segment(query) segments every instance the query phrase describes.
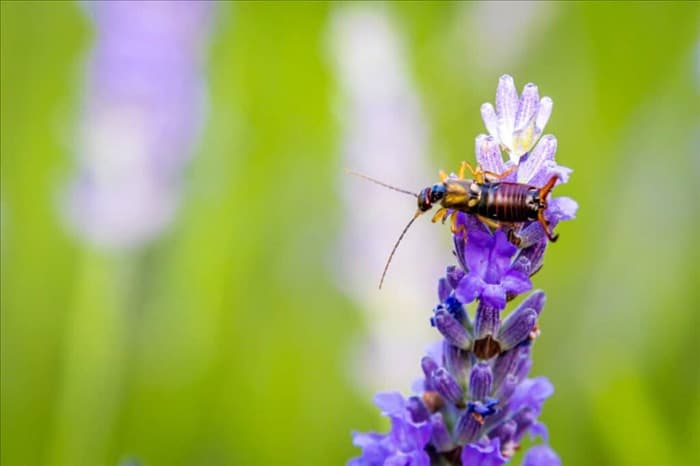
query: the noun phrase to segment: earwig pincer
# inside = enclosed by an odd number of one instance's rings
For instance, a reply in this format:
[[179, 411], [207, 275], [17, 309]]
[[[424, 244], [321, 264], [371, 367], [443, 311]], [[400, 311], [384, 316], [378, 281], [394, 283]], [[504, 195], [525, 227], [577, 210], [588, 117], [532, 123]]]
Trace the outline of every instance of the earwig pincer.
[[[418, 216], [430, 210], [436, 205], [440, 206], [433, 218], [433, 222], [444, 221], [450, 216], [453, 234], [460, 230], [456, 224], [456, 213], [461, 212], [476, 216], [489, 227], [515, 226], [528, 221], [539, 221], [548, 239], [553, 242], [559, 238], [552, 231], [543, 214], [547, 208], [547, 198], [558, 180], [558, 175], [552, 176], [546, 184], [541, 188], [521, 183], [500, 181], [509, 175], [514, 168], [503, 173], [499, 174], [472, 168], [467, 162], [463, 162], [457, 176], [447, 176], [444, 172], [440, 172], [440, 182], [424, 188], [417, 194], [387, 184], [359, 173], [348, 171], [352, 175], [358, 176], [391, 189], [416, 197], [418, 209], [397, 240], [389, 256], [378, 287], [381, 288], [388, 267], [399, 244], [409, 228]], [[465, 170], [469, 170], [474, 179], [464, 179]]]

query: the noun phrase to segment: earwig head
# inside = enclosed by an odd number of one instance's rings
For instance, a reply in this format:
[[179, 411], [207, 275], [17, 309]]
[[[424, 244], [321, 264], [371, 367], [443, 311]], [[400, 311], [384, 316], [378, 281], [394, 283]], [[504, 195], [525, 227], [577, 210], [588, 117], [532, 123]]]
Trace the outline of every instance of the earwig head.
[[418, 198], [418, 208], [420, 212], [424, 212], [431, 209], [433, 204], [441, 201], [444, 197], [446, 192], [446, 188], [444, 183], [439, 183], [425, 188], [419, 193]]

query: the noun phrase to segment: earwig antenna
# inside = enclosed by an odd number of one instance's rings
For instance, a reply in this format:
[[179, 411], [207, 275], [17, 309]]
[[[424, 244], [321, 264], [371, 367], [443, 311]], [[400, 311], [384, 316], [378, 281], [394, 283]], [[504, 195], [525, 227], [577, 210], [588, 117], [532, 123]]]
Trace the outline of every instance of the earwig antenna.
[[362, 178], [375, 183], [382, 186], [402, 193], [410, 195], [417, 198], [419, 195], [410, 191], [401, 189], [378, 180], [370, 177], [361, 173], [346, 169], [346, 173], [352, 175]]
[[416, 219], [422, 213], [419, 209], [403, 230], [396, 242], [389, 256], [383, 271], [380, 281], [379, 285], [379, 289], [381, 289], [385, 277], [390, 264], [395, 253], [399, 245], [406, 233], [409, 228]]

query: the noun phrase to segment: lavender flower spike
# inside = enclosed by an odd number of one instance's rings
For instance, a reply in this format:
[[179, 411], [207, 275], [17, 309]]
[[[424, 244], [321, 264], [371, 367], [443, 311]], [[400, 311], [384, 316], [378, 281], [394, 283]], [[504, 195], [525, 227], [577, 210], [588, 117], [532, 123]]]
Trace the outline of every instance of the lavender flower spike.
[[100, 246], [118, 248], [138, 246], [158, 235], [173, 220], [179, 200], [180, 180], [184, 167], [193, 153], [203, 122], [205, 106], [205, 82], [203, 70], [203, 53], [209, 34], [213, 2], [134, 2], [100, 1], [83, 4], [95, 27], [95, 43], [86, 63], [85, 89], [78, 147], [78, 170], [70, 187], [65, 207], [68, 220], [79, 235]]
[[[516, 309], [508, 311], [508, 302], [532, 289], [532, 278], [543, 266], [548, 241], [537, 222], [490, 229], [475, 217], [460, 212], [456, 218], [458, 233], [453, 234], [454, 254], [460, 267], [449, 266], [437, 286], [439, 303], [434, 309], [431, 323], [443, 338], [421, 362], [424, 377], [413, 385], [414, 396], [405, 401], [399, 395], [392, 395], [392, 402], [382, 401], [384, 413], [393, 419], [390, 434], [355, 434], [355, 443], [363, 449], [361, 457], [351, 460], [350, 465], [424, 465], [499, 466], [511, 462], [519, 450], [524, 435], [541, 438], [543, 442], [530, 448], [522, 459], [514, 460], [525, 466], [562, 466], [559, 457], [547, 446], [548, 430], [539, 420], [546, 400], [555, 390], [546, 377], [529, 378], [534, 340], [539, 336], [538, 321], [547, 299], [542, 290], [532, 291]], [[488, 104], [481, 108], [490, 136], [480, 135], [476, 142], [477, 159], [483, 169], [499, 173], [512, 168], [507, 179], [538, 186], [556, 173], [560, 182], [566, 182], [571, 171], [554, 163], [557, 139], [549, 135], [536, 142], [551, 112], [551, 98], [540, 99], [536, 85], [527, 85], [519, 99], [511, 77], [503, 76], [499, 84], [495, 109]], [[573, 218], [578, 204], [567, 198], [553, 198], [544, 214], [551, 223]], [[509, 151], [510, 161], [502, 162], [501, 147]], [[475, 301], [471, 316], [466, 305]]]

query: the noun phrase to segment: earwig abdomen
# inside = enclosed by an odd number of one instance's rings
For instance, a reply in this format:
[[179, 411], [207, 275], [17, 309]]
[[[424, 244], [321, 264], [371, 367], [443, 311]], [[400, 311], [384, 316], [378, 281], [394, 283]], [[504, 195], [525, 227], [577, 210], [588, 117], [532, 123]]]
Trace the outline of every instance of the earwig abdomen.
[[495, 220], [503, 222], [523, 222], [537, 219], [539, 210], [543, 207], [540, 203], [539, 196], [539, 189], [535, 187], [524, 184], [505, 182], [485, 183], [480, 185], [482, 189], [479, 201], [474, 207], [473, 213]]

